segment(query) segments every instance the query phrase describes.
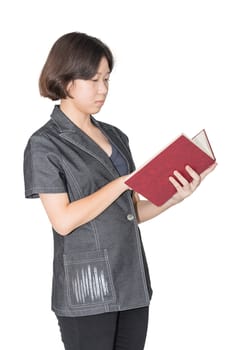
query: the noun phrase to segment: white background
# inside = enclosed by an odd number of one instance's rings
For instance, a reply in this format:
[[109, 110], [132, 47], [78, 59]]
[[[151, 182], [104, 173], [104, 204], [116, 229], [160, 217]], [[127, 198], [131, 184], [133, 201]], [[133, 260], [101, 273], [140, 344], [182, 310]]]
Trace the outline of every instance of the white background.
[[120, 127], [128, 135], [137, 167], [182, 132], [191, 137], [203, 128], [207, 131], [218, 161], [218, 167], [188, 199], [155, 219], [142, 225], [143, 239], [149, 264], [154, 292], [150, 312], [150, 322], [145, 350], [242, 350], [242, 296], [241, 161], [241, 130], [239, 124], [241, 119], [242, 65], [242, 13], [239, 1], [210, 0], [124, 1], [91, 1], [52, 1], [45, 2], [23, 1], [9, 1], [1, 7], [1, 160], [1, 298], [1, 328], [0, 347], [5, 350], [12, 349], [36, 350], [51, 349], [63, 349], [57, 324], [54, 315], [50, 310], [50, 298], [52, 263], [52, 232], [39, 200], [25, 200], [22, 168], [24, 147], [30, 135], [49, 119], [53, 104], [38, 95], [38, 76], [51, 46], [58, 37], [70, 31], [81, 31], [98, 37], [109, 45], [115, 55], [116, 65], [111, 77], [109, 98], [97, 118]]

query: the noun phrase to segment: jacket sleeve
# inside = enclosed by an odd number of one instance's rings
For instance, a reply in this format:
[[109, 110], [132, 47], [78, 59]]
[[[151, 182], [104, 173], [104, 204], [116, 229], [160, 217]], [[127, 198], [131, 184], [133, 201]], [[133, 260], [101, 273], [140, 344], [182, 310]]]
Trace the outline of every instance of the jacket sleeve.
[[26, 198], [38, 198], [40, 193], [63, 193], [67, 192], [64, 171], [63, 171], [61, 158], [56, 151], [51, 141], [46, 136], [42, 135], [33, 135], [29, 140], [25, 149], [24, 154], [24, 173], [25, 195]]

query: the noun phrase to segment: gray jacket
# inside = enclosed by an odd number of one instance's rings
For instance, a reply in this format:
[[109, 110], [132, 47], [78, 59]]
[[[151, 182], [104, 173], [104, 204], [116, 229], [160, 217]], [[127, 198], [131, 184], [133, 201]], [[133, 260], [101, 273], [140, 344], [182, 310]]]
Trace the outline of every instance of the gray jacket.
[[[149, 305], [152, 292], [150, 285], [149, 274], [130, 191], [126, 191], [104, 211], [94, 219], [87, 223], [78, 227], [66, 236], [62, 236], [53, 229], [54, 239], [54, 251], [52, 301], [52, 309], [58, 316], [82, 316], [141, 307]], [[30, 137], [24, 153], [24, 163], [25, 197], [30, 198], [38, 198], [40, 193], [67, 193], [71, 202], [89, 195], [119, 176], [118, 172], [105, 152], [62, 113], [59, 106], [55, 106], [50, 120]], [[118, 129], [108, 124], [97, 121], [92, 117], [93, 122], [118, 149], [126, 160], [130, 173], [135, 168], [129, 148], [127, 136]]]

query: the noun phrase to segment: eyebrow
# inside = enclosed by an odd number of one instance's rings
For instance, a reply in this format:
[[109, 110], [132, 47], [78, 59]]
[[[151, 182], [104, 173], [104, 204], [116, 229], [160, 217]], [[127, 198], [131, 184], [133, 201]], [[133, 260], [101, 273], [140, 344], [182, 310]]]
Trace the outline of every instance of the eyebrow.
[[[95, 74], [99, 75], [102, 75], [102, 72], [98, 72]], [[109, 71], [105, 74], [103, 75], [111, 74], [111, 72]]]

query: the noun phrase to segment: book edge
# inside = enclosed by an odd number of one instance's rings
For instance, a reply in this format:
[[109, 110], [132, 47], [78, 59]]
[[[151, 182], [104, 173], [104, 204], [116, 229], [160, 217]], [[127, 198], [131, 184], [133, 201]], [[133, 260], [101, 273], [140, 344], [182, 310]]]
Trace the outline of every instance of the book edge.
[[[172, 141], [163, 148], [161, 149], [155, 154], [151, 157], [144, 163], [140, 166], [133, 172], [129, 175], [125, 182], [126, 184], [127, 182], [127, 181], [137, 173], [140, 171], [155, 158], [162, 152], [166, 150], [169, 146], [176, 142], [179, 138], [183, 136], [184, 137], [189, 141], [193, 143], [196, 147], [213, 160], [215, 161], [216, 159], [210, 143], [206, 132], [205, 129], [200, 130], [193, 138], [189, 138], [186, 134], [182, 133], [178, 136]], [[211, 149], [211, 154], [214, 156], [212, 157], [203, 149], [196, 144], [193, 140], [196, 136], [200, 134], [202, 132], [204, 132], [207, 141], [210, 149]]]

